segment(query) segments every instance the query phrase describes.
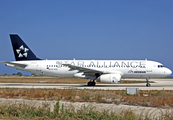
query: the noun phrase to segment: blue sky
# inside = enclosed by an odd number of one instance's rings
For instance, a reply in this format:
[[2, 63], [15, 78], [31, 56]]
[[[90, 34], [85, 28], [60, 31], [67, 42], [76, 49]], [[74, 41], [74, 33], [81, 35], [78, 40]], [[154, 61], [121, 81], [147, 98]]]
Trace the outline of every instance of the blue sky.
[[[44, 0], [0, 0], [0, 61], [10, 61], [15, 60], [14, 57], [11, 44], [9, 37], [9, 33], [17, 33], [23, 39], [39, 58], [46, 59], [88, 59], [94, 59], [96, 60], [101, 59], [119, 60], [123, 59], [128, 60], [134, 60], [145, 59], [157, 61], [162, 63], [173, 71], [173, 53], [172, 55], [173, 47], [173, 0], [144, 0], [146, 1], [138, 0], [50, 0], [52, 1]], [[7, 67], [2, 62], [0, 65], [0, 74], [10, 74], [19, 72], [20, 71]], [[23, 74], [31, 74], [29, 73], [23, 72]]]

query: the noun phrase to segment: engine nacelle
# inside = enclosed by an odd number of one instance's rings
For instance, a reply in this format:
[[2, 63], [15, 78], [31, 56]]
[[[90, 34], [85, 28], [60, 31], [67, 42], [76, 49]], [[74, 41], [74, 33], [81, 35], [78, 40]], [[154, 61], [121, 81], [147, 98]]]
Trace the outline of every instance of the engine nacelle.
[[104, 74], [100, 76], [99, 79], [96, 80], [99, 82], [108, 83], [115, 84], [119, 83], [121, 80], [121, 75], [119, 74]]

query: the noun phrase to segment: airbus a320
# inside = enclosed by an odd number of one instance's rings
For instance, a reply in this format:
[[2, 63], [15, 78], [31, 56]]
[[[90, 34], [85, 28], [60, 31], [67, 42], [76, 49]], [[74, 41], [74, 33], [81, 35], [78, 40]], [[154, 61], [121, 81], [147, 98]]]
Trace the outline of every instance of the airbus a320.
[[120, 82], [122, 78], [139, 78], [146, 79], [146, 86], [150, 87], [149, 80], [151, 78], [165, 77], [172, 74], [171, 70], [165, 67], [160, 63], [155, 61], [143, 60], [74, 60], [76, 59], [70, 60], [43, 60], [37, 57], [36, 56], [32, 51], [25, 43], [17, 34], [10, 34], [11, 41], [16, 61], [6, 62], [3, 61], [6, 65], [7, 66], [21, 70], [33, 73], [47, 76], [64, 77], [70, 77], [89, 79], [88, 86], [95, 86], [96, 84], [95, 80], [96, 81], [104, 83], [110, 83], [115, 84]]

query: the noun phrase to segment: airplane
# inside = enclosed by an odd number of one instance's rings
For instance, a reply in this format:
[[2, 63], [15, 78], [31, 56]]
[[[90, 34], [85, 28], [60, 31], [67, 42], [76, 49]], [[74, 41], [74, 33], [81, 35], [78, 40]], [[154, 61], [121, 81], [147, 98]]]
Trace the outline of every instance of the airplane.
[[90, 79], [90, 81], [86, 84], [89, 86], [95, 86], [96, 82], [95, 81], [104, 83], [108, 83], [115, 84], [120, 83], [122, 78], [133, 78], [146, 79], [146, 85], [147, 87], [151, 86], [148, 79], [153, 78], [166, 77], [172, 74], [171, 70], [165, 67], [161, 63], [154, 61], [146, 60], [148, 59], [142, 60], [74, 60], [76, 59], [70, 60], [43, 60], [37, 57], [21, 38], [16, 34], [10, 34], [10, 37], [12, 45], [15, 58], [16, 61], [6, 62], [2, 61], [0, 62], [5, 63], [6, 66], [29, 72], [46, 76], [63, 77], [67, 77], [71, 78], [73, 77], [77, 78]]

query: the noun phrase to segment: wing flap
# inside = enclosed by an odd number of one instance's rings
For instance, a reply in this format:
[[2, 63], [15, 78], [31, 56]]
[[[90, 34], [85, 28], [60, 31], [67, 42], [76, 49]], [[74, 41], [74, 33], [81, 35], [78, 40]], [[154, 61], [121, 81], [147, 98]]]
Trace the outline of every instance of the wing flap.
[[117, 73], [118, 74], [123, 75], [123, 73], [119, 71], [108, 71], [100, 70], [92, 68], [89, 68], [77, 66], [69, 64], [63, 64], [61, 65], [68, 66], [70, 69], [70, 71], [74, 70], [78, 70], [78, 74], [79, 73], [83, 72], [85, 75], [89, 75], [94, 76], [97, 74], [113, 74]]
[[90, 74], [95, 73], [99, 73], [108, 74], [111, 72], [99, 70], [91, 68], [82, 67], [69, 64], [63, 64], [61, 65], [68, 66], [70, 69], [70, 71], [74, 70], [78, 70], [78, 73], [82, 72], [87, 73], [92, 73]]

